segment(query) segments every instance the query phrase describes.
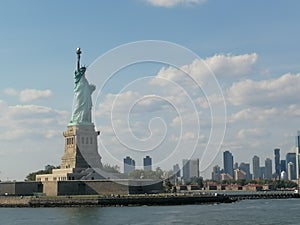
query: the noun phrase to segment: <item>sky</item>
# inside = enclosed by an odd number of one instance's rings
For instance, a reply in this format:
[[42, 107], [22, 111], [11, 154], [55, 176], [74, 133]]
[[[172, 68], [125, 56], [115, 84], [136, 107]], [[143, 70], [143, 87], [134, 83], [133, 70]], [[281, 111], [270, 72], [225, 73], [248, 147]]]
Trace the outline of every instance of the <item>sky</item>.
[[273, 148], [281, 148], [281, 157], [295, 148], [295, 136], [300, 127], [299, 87], [300, 83], [300, 41], [299, 14], [300, 2], [295, 0], [240, 1], [236, 0], [219, 1], [215, 0], [149, 0], [103, 1], [91, 0], [87, 2], [76, 0], [57, 1], [17, 0], [2, 0], [0, 11], [0, 60], [1, 64], [0, 105], [0, 180], [23, 180], [28, 173], [44, 168], [46, 164], [59, 165], [64, 151], [64, 138], [62, 134], [66, 129], [71, 117], [74, 85], [73, 77], [76, 64], [75, 48], [81, 47], [83, 53], [81, 59], [82, 64], [88, 66], [87, 79], [98, 87], [93, 95], [94, 105], [93, 111], [95, 127], [102, 132], [98, 139], [99, 151], [104, 164], [118, 165], [123, 169], [123, 159], [128, 155], [135, 159], [137, 166], [141, 167], [143, 157], [150, 155], [153, 159], [153, 166], [167, 170], [177, 163], [181, 165], [182, 159], [200, 158], [200, 174], [209, 179], [212, 166], [217, 164], [222, 167], [222, 151], [229, 150], [233, 153], [235, 161], [251, 163], [253, 155], [259, 155], [262, 165], [266, 157], [273, 159]]

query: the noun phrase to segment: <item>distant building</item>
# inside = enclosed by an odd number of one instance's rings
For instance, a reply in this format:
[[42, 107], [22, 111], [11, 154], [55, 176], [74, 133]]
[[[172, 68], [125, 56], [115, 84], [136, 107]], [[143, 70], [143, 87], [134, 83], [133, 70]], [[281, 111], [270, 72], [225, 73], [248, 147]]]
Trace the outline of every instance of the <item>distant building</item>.
[[199, 159], [191, 160], [183, 159], [183, 163], [182, 172], [183, 172], [182, 177], [185, 183], [186, 182], [191, 180], [191, 178], [198, 177], [199, 177]]
[[[296, 165], [296, 153], [287, 153], [286, 155], [287, 171], [287, 175], [289, 180], [295, 180], [297, 178]], [[290, 165], [290, 169], [289, 167], [289, 163], [291, 163]]]
[[235, 162], [234, 165], [234, 169], [238, 169], [239, 168], [238, 163], [239, 162]]
[[201, 176], [200, 175], [199, 170], [199, 159], [193, 159], [195, 160], [190, 160], [190, 178], [197, 177]]
[[246, 179], [246, 172], [240, 169], [235, 169], [234, 172], [234, 178], [235, 180], [239, 180]]
[[280, 160], [281, 172], [284, 171], [286, 172], [287, 170], [286, 160]]
[[296, 167], [296, 178], [299, 179], [300, 169], [300, 131], [297, 131], [296, 142], [296, 165], [295, 163]]
[[272, 160], [269, 158], [268, 157], [265, 161], [265, 177], [263, 178], [268, 179], [272, 179]]
[[186, 181], [190, 179], [190, 160], [184, 159], [182, 161], [183, 166], [182, 167], [182, 178], [185, 182]]
[[223, 159], [224, 169], [224, 173], [226, 173], [230, 175], [232, 177], [234, 176], [233, 167], [233, 156], [231, 152], [227, 151], [226, 151], [224, 152], [223, 153]]
[[295, 165], [291, 162], [289, 162], [287, 167], [288, 169], [288, 180], [294, 180], [296, 178], [295, 169]]
[[280, 150], [281, 149], [277, 148], [275, 149], [274, 150], [274, 154], [275, 158], [274, 156], [275, 166], [275, 172], [276, 178], [280, 178], [281, 167], [280, 164]]
[[261, 177], [260, 164], [260, 160], [258, 156], [255, 155], [252, 160], [253, 164], [253, 178], [256, 179], [262, 178]]
[[180, 173], [180, 168], [178, 164], [175, 164], [173, 167], [173, 175], [176, 177], [180, 177], [181, 176]]
[[282, 171], [281, 174], [280, 179], [283, 180], [287, 180], [287, 173], [284, 171]]
[[146, 156], [143, 160], [144, 170], [147, 171], [152, 171], [152, 158], [150, 156]]
[[265, 167], [260, 167], [260, 178], [265, 179], [266, 179], [265, 176]]
[[131, 157], [127, 156], [128, 157], [124, 158], [123, 162], [124, 164], [124, 172], [125, 174], [129, 174], [131, 172], [135, 170], [135, 159], [134, 161]]
[[221, 171], [219, 166], [217, 165], [216, 164], [213, 168], [212, 175], [212, 180], [215, 181], [220, 181], [221, 179]]
[[248, 163], [241, 162], [243, 163], [240, 163], [239, 169], [245, 172], [246, 174], [246, 178], [244, 179], [248, 180], [251, 180], [252, 178], [252, 176], [250, 172], [250, 164]]
[[227, 180], [232, 180], [233, 178], [234, 177], [229, 174], [225, 173], [221, 173], [221, 179], [222, 181]]

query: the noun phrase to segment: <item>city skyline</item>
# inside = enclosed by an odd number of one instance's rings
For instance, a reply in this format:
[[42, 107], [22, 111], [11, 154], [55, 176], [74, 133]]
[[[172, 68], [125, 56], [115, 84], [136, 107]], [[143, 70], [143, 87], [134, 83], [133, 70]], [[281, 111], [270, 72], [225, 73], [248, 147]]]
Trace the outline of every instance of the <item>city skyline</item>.
[[[93, 119], [96, 129], [100, 131], [98, 142], [103, 164], [123, 166], [123, 160], [127, 155], [135, 159], [140, 159], [146, 155], [151, 155], [153, 168], [160, 167], [165, 170], [172, 168], [173, 164], [180, 164], [182, 159], [199, 159], [200, 173], [205, 177], [210, 177], [213, 166], [222, 163], [222, 151], [230, 150], [238, 162], [251, 162], [253, 155], [274, 159], [270, 152], [279, 147], [282, 155], [296, 151], [295, 134], [300, 128], [300, 112], [298, 88], [300, 84], [300, 32], [298, 28], [300, 2], [294, 0], [287, 2], [280, 1], [266, 2], [255, 0], [247, 2], [202, 0], [184, 1], [134, 0], [116, 2], [91, 0], [88, 5], [78, 1], [71, 2], [54, 0], [45, 2], [30, 0], [25, 2], [13, 0], [1, 2], [0, 17], [2, 32], [0, 39], [2, 74], [0, 86], [0, 180], [23, 180], [30, 172], [40, 170], [47, 164], [58, 166], [64, 149], [64, 138], [62, 134], [71, 118], [73, 93], [73, 78], [76, 65], [75, 48], [82, 47], [82, 64], [87, 66], [87, 78], [97, 88], [93, 95]], [[173, 65], [159, 61], [140, 62], [123, 65], [110, 74], [105, 72], [108, 66], [119, 64], [123, 58], [130, 59], [135, 51], [127, 50], [102, 66], [96, 73], [91, 73], [103, 56], [129, 43], [139, 43], [144, 40], [151, 40], [183, 49], [195, 56], [187, 58], [177, 51], [161, 51], [159, 56], [166, 56], [179, 63]], [[154, 52], [155, 48], [140, 47], [138, 53]], [[217, 82], [220, 93], [215, 93], [209, 78]], [[135, 166], [143, 168], [143, 160], [138, 160]], [[107, 78], [106, 83], [100, 81]]]

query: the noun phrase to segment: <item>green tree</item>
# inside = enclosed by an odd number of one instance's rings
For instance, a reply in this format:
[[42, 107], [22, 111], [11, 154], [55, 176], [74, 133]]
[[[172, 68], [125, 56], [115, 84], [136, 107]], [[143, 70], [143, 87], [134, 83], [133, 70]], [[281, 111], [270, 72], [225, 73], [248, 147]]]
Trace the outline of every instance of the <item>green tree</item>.
[[104, 164], [103, 166], [103, 170], [110, 173], [120, 173], [120, 167], [116, 165], [114, 166], [109, 165], [111, 164]]
[[46, 165], [44, 170], [40, 170], [33, 172], [30, 173], [26, 176], [25, 181], [35, 181], [36, 179], [36, 175], [45, 174], [51, 174], [53, 169], [57, 169], [61, 167], [60, 166], [56, 166], [56, 167], [52, 165]]

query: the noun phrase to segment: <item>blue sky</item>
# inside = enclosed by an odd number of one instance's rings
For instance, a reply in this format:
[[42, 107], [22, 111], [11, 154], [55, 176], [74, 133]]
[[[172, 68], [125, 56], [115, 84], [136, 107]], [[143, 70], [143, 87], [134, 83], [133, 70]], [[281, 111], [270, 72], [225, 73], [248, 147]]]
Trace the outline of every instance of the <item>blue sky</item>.
[[[300, 84], [300, 44], [299, 14], [300, 2], [295, 0], [279, 1], [197, 0], [192, 1], [168, 0], [89, 1], [85, 2], [77, 0], [72, 1], [2, 0], [0, 11], [0, 60], [2, 65], [0, 88], [0, 122], [0, 176], [2, 180], [11, 179], [22, 180], [29, 172], [42, 168], [47, 164], [59, 165], [63, 150], [63, 138], [61, 134], [66, 128], [72, 109], [73, 87], [73, 73], [76, 61], [75, 49], [79, 46], [83, 49], [82, 63], [89, 65], [106, 52], [120, 45], [141, 40], [161, 40], [175, 43], [190, 49], [209, 64], [214, 71], [224, 93], [228, 114], [227, 126], [223, 149], [230, 149], [239, 161], [250, 162], [254, 154], [260, 155], [263, 161], [265, 157], [272, 157], [273, 149], [280, 146], [283, 155], [294, 148], [294, 137], [299, 126], [300, 109], [297, 84]], [[132, 97], [140, 97], [144, 94], [162, 94], [159, 85], [155, 87], [144, 84], [145, 93], [135, 88], [120, 92], [123, 85], [140, 77], [147, 76], [155, 77], [161, 68], [160, 64], [145, 63], [122, 70], [106, 88], [98, 111], [100, 129], [103, 133], [101, 140], [112, 148], [116, 158], [120, 161], [131, 151], [121, 150], [112, 136], [105, 136], [105, 132], [110, 134], [109, 121], [106, 113], [114, 96], [121, 96], [124, 102], [130, 102]], [[142, 114], [132, 118], [136, 123], [145, 120], [145, 112], [150, 111], [149, 117], [167, 114], [170, 110], [167, 105], [164, 113], [155, 110], [157, 106], [164, 106], [159, 100], [143, 109], [139, 109]], [[166, 124], [174, 122], [175, 114], [171, 113], [164, 117]], [[119, 163], [109, 157], [103, 152], [103, 161], [109, 163]], [[221, 165], [221, 153], [212, 163]], [[171, 97], [175, 94], [167, 88], [164, 94]], [[162, 152], [152, 152], [155, 161]], [[136, 161], [142, 161], [142, 155], [131, 154], [136, 157]], [[166, 142], [164, 148], [171, 148], [175, 145]], [[178, 162], [169, 162], [169, 168], [175, 163], [181, 163], [178, 156]], [[120, 125], [120, 129], [125, 132], [125, 127]], [[210, 169], [202, 172], [209, 175]], [[157, 165], [167, 169], [168, 165]], [[167, 72], [162, 76], [168, 77]]]

